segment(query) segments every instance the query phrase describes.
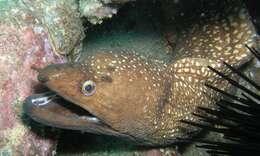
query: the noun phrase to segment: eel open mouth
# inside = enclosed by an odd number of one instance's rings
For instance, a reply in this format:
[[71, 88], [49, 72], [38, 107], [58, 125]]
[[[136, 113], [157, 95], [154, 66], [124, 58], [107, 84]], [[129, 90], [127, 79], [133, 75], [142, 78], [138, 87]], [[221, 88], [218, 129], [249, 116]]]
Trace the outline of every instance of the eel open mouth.
[[119, 136], [124, 136], [124, 134], [119, 133], [108, 125], [103, 122], [97, 117], [91, 114], [86, 110], [64, 99], [60, 96], [53, 92], [47, 92], [49, 93], [35, 94], [28, 97], [25, 101], [24, 105], [23, 105], [25, 113], [28, 115], [34, 120], [45, 125], [65, 129], [75, 130], [79, 130], [91, 133], [100, 134]]
[[[84, 72], [85, 68], [81, 64], [69, 63], [62, 64], [53, 64], [41, 69], [37, 69], [38, 75], [38, 79], [40, 83], [40, 87], [38, 91], [42, 91], [42, 89], [48, 89], [46, 94], [46, 90], [37, 94], [32, 95], [27, 97], [23, 105], [24, 112], [30, 117], [34, 120], [42, 124], [47, 125], [53, 127], [72, 130], [78, 130], [89, 133], [98, 134], [108, 135], [126, 138], [133, 140], [133, 138], [127, 134], [122, 133], [118, 130], [114, 128], [103, 120], [86, 109], [78, 105], [73, 102], [73, 98], [78, 90], [75, 89], [78, 83], [86, 79], [86, 72]], [[70, 94], [71, 98], [66, 98], [67, 95], [63, 93], [64, 87]]]

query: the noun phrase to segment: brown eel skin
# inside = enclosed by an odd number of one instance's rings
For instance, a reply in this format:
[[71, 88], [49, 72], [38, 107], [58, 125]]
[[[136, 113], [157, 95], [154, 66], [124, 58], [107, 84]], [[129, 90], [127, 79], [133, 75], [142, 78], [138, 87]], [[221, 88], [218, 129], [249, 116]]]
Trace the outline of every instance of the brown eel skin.
[[194, 127], [180, 122], [180, 120], [197, 121], [198, 119], [191, 114], [196, 111], [197, 106], [214, 108], [215, 101], [221, 98], [219, 94], [206, 87], [205, 82], [226, 91], [229, 87], [228, 83], [206, 68], [210, 66], [228, 74], [229, 72], [222, 64], [223, 60], [237, 68], [250, 59], [250, 53], [244, 45], [255, 46], [256, 33], [248, 14], [243, 4], [236, 0], [223, 0], [222, 9], [209, 9], [201, 10], [203, 14], [194, 16], [194, 21], [190, 20], [190, 25], [183, 29], [183, 35], [178, 39], [177, 46], [175, 50], [175, 59], [169, 64], [165, 64], [155, 60], [147, 59], [137, 54], [133, 53], [98, 52], [92, 56], [89, 56], [82, 61], [77, 63], [71, 63], [51, 65], [39, 70], [39, 81], [50, 89], [53, 92], [48, 93], [33, 95], [27, 98], [24, 105], [25, 112], [33, 119], [43, 124], [55, 127], [84, 131], [92, 133], [110, 135], [127, 138], [134, 141], [138, 144], [147, 145], [165, 145], [176, 142], [178, 138], [183, 138], [190, 137], [193, 132], [198, 130]]

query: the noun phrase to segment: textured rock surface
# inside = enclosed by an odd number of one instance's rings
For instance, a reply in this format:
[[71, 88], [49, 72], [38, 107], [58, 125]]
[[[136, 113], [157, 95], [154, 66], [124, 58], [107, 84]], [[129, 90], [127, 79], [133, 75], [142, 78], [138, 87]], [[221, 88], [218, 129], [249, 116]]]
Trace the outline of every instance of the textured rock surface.
[[28, 3], [28, 5], [31, 5], [30, 9], [38, 18], [41, 21], [48, 31], [48, 36], [55, 54], [62, 55], [69, 55], [71, 60], [76, 60], [79, 56], [82, 46], [81, 41], [84, 37], [84, 29], [81, 22], [80, 15], [78, 11], [78, 0], [36, 0]]
[[[73, 1], [64, 3], [65, 1], [61, 2], [40, 0], [34, 2], [14, 0], [15, 1], [0, 1], [0, 14], [1, 12], [0, 22], [0, 94], [0, 155], [53, 155], [55, 151], [56, 138], [57, 134], [56, 132], [46, 135], [43, 127], [39, 128], [40, 131], [36, 133], [30, 130], [29, 121], [26, 119], [23, 120], [22, 104], [24, 99], [35, 91], [35, 87], [38, 82], [36, 78], [37, 72], [32, 68], [39, 68], [51, 63], [60, 63], [66, 61], [66, 58], [61, 55], [68, 54], [72, 52], [76, 43], [79, 43], [81, 38], [83, 29], [78, 15], [75, 15], [73, 11], [74, 10]], [[75, 28], [79, 29], [70, 31]], [[50, 135], [53, 137], [48, 137]]]
[[115, 14], [117, 14], [119, 5], [123, 5], [121, 4], [131, 1], [135, 1], [133, 0], [80, 0], [80, 10], [81, 14], [87, 18], [89, 22], [90, 22], [93, 24], [101, 24], [104, 18], [110, 18]]

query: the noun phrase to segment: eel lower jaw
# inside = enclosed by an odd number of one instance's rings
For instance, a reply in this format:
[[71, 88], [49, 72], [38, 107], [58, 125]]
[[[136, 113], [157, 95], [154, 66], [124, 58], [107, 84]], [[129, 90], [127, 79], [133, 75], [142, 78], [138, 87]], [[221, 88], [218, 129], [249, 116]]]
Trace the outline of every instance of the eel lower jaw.
[[101, 121], [98, 117], [94, 116], [84, 109], [70, 102], [65, 100], [54, 92], [48, 92], [50, 93], [36, 94], [28, 97], [25, 101], [23, 106], [24, 112], [34, 120], [45, 125], [58, 128], [74, 130], [78, 130], [91, 133], [97, 134], [101, 134], [117, 136], [124, 136], [124, 134], [119, 133], [108, 125]]

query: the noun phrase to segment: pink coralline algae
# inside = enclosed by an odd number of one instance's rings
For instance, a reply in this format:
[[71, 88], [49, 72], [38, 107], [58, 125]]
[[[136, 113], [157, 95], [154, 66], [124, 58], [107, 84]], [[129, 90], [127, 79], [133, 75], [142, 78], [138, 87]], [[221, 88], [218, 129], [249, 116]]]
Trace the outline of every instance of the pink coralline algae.
[[[62, 55], [57, 54], [57, 51], [54, 53], [53, 42], [58, 44], [57, 40], [51, 40], [50, 27], [46, 26], [46, 24], [41, 21], [42, 16], [38, 16], [30, 10], [26, 10], [26, 7], [12, 7], [13, 4], [9, 4], [10, 8], [6, 7], [6, 10], [1, 9], [0, 26], [0, 95], [0, 155], [50, 155], [55, 155], [56, 139], [58, 135], [58, 132], [52, 132], [52, 137], [46, 137], [44, 128], [40, 127], [38, 132], [30, 131], [29, 120], [25, 118], [22, 109], [22, 104], [26, 97], [35, 92], [35, 88], [38, 84], [37, 77], [37, 72], [35, 69], [43, 67], [49, 64], [66, 62], [67, 59]], [[31, 4], [29, 0], [27, 5]], [[75, 37], [72, 34], [71, 37]], [[58, 36], [62, 38], [64, 36]]]
[[[63, 62], [65, 59], [53, 55], [47, 38], [47, 33], [43, 28], [41, 32], [36, 32], [32, 26], [20, 28], [1, 22], [0, 27], [1, 32], [0, 39], [0, 87], [1, 94], [0, 99], [0, 144], [0, 149], [17, 150], [17, 152], [25, 154], [30, 151], [30, 147], [25, 147], [30, 145], [40, 143], [48, 151], [53, 145], [54, 141], [42, 138], [31, 132], [24, 126], [20, 118], [22, 116], [21, 105], [24, 99], [33, 92], [33, 88], [37, 83], [37, 78], [36, 80], [37, 72], [33, 68], [44, 66], [51, 63]], [[43, 151], [38, 151], [42, 153]]]

